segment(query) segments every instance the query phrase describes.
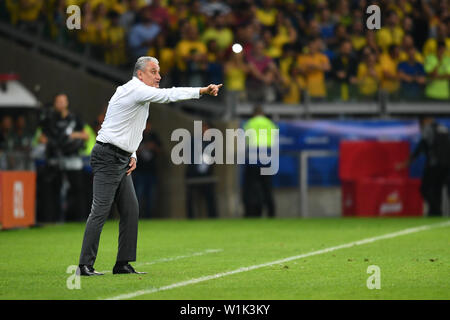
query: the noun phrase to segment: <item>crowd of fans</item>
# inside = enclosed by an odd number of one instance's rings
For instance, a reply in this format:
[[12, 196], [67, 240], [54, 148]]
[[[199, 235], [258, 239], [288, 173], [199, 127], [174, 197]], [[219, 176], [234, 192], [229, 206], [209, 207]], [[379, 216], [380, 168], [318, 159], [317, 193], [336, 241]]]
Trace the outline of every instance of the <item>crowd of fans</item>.
[[[334, 1], [314, 0], [52, 0], [4, 0], [10, 21], [22, 28], [32, 30], [37, 21], [41, 21], [50, 37], [62, 44], [73, 42], [90, 46], [93, 54], [107, 63], [119, 67], [129, 68], [138, 56], [149, 55], [159, 58], [164, 85], [197, 86], [212, 82], [225, 84], [224, 88], [236, 99], [263, 102], [279, 101], [295, 105], [307, 97], [313, 101], [362, 99], [371, 100], [384, 93], [392, 100], [412, 100], [423, 99], [450, 100], [450, 9], [448, 0], [338, 0]], [[379, 5], [381, 14], [381, 30], [369, 30], [366, 26], [366, 8], [372, 4]], [[66, 29], [67, 5], [78, 5], [81, 9], [81, 30]], [[231, 48], [234, 43], [239, 43], [244, 50], [236, 54]]]
[[29, 170], [33, 168], [31, 156], [32, 142], [32, 133], [28, 130], [26, 117], [22, 115], [15, 117], [8, 115], [3, 115], [0, 119], [0, 170]]

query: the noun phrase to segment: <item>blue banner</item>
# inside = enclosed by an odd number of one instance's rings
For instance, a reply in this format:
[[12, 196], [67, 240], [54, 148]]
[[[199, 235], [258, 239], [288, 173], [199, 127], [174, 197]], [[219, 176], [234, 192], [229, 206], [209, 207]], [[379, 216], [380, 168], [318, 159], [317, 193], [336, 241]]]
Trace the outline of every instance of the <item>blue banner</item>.
[[[280, 166], [278, 174], [274, 176], [273, 182], [275, 187], [297, 187], [299, 180], [299, 170], [300, 152], [307, 150], [318, 150], [339, 151], [339, 145], [341, 141], [346, 140], [405, 141], [409, 142], [411, 151], [416, 147], [420, 139], [420, 128], [417, 120], [378, 120], [293, 120], [276, 122], [280, 130]], [[339, 185], [338, 168], [338, 156], [319, 158], [310, 158], [308, 165], [308, 181], [310, 185], [323, 186]], [[420, 177], [422, 173], [424, 162], [423, 156], [412, 164], [410, 171], [411, 177]], [[450, 128], [450, 119], [438, 119], [436, 120]]]

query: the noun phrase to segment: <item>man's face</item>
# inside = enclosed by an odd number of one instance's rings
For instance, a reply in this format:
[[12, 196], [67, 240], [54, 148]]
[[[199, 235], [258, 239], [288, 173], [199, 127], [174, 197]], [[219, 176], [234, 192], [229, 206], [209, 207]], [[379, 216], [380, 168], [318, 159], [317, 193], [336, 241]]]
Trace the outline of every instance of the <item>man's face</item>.
[[350, 55], [352, 51], [352, 46], [350, 42], [344, 42], [343, 44], [342, 42], [341, 49], [341, 53], [344, 55]]
[[2, 121], [1, 125], [4, 130], [8, 130], [12, 129], [13, 123], [12, 118], [9, 116], [5, 116], [2, 120]]
[[408, 58], [410, 62], [415, 62], [416, 51], [414, 47], [409, 47], [407, 50]]
[[139, 79], [147, 85], [152, 87], [159, 88], [159, 84], [161, 79], [160, 72], [160, 66], [155, 63], [151, 61], [149, 61], [146, 66], [144, 70], [138, 70], [137, 74]]
[[65, 94], [61, 94], [61, 95], [56, 96], [54, 102], [54, 106], [55, 110], [61, 113], [67, 109], [68, 105], [68, 99], [66, 95]]

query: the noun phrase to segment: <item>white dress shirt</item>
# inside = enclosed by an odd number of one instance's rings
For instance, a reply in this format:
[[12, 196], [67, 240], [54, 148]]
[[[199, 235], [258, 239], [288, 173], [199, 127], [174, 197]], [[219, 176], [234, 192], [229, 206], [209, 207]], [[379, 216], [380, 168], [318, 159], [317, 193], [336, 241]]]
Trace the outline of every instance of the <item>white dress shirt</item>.
[[200, 88], [189, 88], [183, 87], [164, 89], [152, 87], [148, 86], [136, 77], [134, 77], [123, 85], [118, 87], [109, 102], [105, 118], [98, 133], [97, 140], [104, 143], [109, 143], [114, 145], [125, 151], [132, 153], [132, 157], [136, 158], [136, 151], [142, 139], [149, 112], [149, 102], [164, 103], [190, 99], [198, 99], [200, 96]]

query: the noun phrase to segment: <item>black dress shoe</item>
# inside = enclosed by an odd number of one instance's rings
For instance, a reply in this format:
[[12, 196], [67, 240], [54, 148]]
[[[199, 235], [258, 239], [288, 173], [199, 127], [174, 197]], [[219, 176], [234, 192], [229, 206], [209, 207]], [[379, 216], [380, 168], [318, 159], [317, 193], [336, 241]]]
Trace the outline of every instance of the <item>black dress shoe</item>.
[[95, 271], [93, 267], [91, 266], [84, 265], [80, 265], [77, 271], [77, 274], [83, 276], [93, 276], [104, 275], [104, 273], [102, 273]]
[[131, 273], [138, 274], [146, 274], [146, 272], [137, 272], [130, 264], [126, 264], [124, 265], [115, 265], [113, 269], [113, 274], [133, 274]]

